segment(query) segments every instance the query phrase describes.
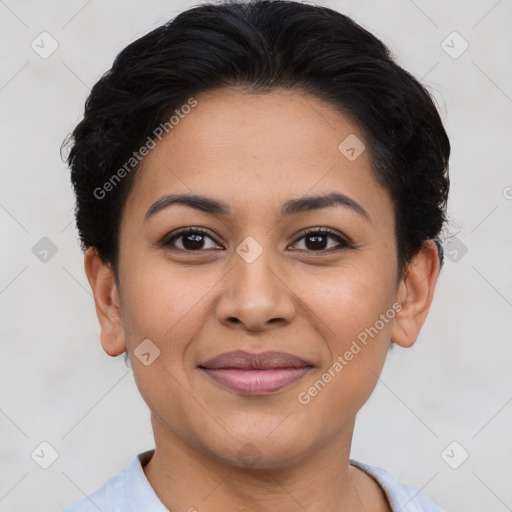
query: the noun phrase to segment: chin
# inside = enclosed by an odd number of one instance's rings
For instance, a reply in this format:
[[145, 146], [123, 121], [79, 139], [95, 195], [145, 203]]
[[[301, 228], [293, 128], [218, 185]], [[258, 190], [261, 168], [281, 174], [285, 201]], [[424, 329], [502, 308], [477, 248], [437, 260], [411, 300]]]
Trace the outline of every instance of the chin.
[[216, 446], [210, 449], [215, 456], [221, 459], [227, 464], [247, 469], [276, 469], [285, 467], [295, 463], [305, 456], [307, 444], [306, 440], [294, 435], [288, 430], [273, 433], [269, 436], [268, 432], [273, 431], [252, 433], [247, 431], [247, 427], [245, 424], [245, 432], [239, 433], [234, 429], [229, 430], [234, 438], [230, 438], [229, 446]]

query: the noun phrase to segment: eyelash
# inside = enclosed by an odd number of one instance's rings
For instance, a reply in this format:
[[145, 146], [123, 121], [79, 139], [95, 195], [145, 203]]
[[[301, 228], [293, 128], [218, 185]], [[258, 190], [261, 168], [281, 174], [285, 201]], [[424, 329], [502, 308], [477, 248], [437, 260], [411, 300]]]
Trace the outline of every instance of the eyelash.
[[[336, 239], [342, 247], [316, 250], [300, 249], [294, 249], [296, 250], [305, 251], [311, 253], [329, 253], [345, 249], [352, 249], [356, 247], [345, 238], [341, 236], [335, 231], [326, 227], [318, 227], [301, 234], [292, 245], [294, 245], [302, 239], [314, 234], [328, 235]], [[206, 236], [212, 239], [216, 244], [220, 245], [210, 233], [207, 230], [191, 227], [178, 230], [178, 232], [172, 233], [165, 236], [160, 243], [161, 247], [172, 248], [173, 250], [190, 253], [206, 252], [209, 249], [188, 250], [174, 247], [172, 242], [182, 236], [192, 234]]]

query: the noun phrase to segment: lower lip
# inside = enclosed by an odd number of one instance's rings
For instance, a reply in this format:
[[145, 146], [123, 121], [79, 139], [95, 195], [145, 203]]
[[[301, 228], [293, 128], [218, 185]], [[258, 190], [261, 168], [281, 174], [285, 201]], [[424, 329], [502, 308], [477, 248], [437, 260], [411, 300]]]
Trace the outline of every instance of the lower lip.
[[243, 394], [254, 395], [267, 393], [276, 391], [300, 379], [313, 368], [309, 367], [301, 367], [299, 368], [285, 368], [279, 369], [257, 370], [227, 369], [213, 369], [203, 368], [204, 371], [215, 381], [233, 390]]

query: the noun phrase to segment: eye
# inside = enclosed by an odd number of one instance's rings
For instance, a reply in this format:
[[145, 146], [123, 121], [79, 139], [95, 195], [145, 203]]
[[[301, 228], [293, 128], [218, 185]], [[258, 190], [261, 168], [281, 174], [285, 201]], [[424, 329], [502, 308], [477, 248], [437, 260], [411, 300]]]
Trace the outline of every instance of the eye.
[[[205, 239], [208, 239], [214, 242], [213, 247], [209, 248], [215, 248], [220, 246], [215, 241], [206, 231], [195, 228], [184, 228], [171, 236], [167, 236], [162, 240], [161, 245], [165, 247], [172, 247], [184, 251], [199, 251], [205, 248]], [[181, 248], [174, 243], [176, 240], [181, 242]]]
[[[329, 252], [346, 248], [351, 248], [353, 247], [351, 243], [340, 235], [335, 231], [328, 228], [319, 228], [315, 230], [311, 230], [306, 233], [294, 243], [294, 245], [303, 240], [304, 240], [304, 245], [308, 252]], [[338, 246], [327, 248], [329, 238], [338, 241]]]
[[[162, 246], [188, 252], [199, 251], [206, 249], [223, 249], [207, 231], [200, 229], [188, 227], [165, 237], [161, 242]], [[335, 231], [328, 228], [316, 228], [318, 229], [308, 231], [293, 244], [294, 246], [304, 239], [304, 245], [305, 249], [301, 248], [299, 250], [307, 250], [307, 252], [331, 252], [337, 250], [354, 247], [351, 243], [340, 235]], [[337, 247], [327, 247], [329, 238], [338, 242]], [[207, 247], [206, 239], [211, 240], [211, 247]]]

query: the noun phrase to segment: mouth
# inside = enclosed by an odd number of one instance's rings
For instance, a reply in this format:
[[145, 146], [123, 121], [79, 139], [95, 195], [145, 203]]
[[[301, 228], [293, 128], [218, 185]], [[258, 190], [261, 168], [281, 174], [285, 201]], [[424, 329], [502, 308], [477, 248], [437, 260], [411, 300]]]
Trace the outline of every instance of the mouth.
[[257, 354], [241, 351], [237, 351], [220, 355], [198, 366], [204, 372], [215, 382], [227, 388], [242, 394], [253, 395], [272, 393], [295, 383], [314, 368], [312, 364], [296, 356], [281, 352], [268, 352]]

